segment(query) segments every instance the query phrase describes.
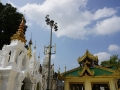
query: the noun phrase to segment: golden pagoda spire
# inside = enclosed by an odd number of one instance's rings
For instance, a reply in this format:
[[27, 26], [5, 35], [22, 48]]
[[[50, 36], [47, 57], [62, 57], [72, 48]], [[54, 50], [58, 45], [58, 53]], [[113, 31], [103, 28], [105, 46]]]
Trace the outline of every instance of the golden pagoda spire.
[[25, 39], [24, 32], [24, 28], [25, 22], [24, 21], [24, 17], [22, 17], [22, 20], [19, 27], [18, 32], [17, 30], [16, 34], [14, 34], [11, 38], [11, 40], [16, 40], [14, 39], [20, 40], [22, 40], [20, 41], [26, 43], [28, 41]]
[[29, 42], [29, 46], [33, 44], [32, 41], [32, 32], [31, 34], [31, 38]]

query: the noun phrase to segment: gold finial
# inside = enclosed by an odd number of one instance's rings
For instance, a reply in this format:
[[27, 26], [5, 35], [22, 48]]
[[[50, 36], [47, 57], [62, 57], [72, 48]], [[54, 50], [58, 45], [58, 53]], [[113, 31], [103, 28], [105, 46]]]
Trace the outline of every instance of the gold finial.
[[90, 53], [89, 52], [88, 48], [86, 51], [86, 54]]
[[32, 41], [32, 32], [31, 34], [31, 38], [29, 42], [29, 46], [33, 44]]
[[60, 66], [58, 72], [59, 74], [60, 72]]
[[22, 17], [22, 20], [19, 27], [18, 32], [17, 30], [16, 34], [14, 34], [11, 38], [11, 40], [16, 40], [14, 39], [20, 40], [22, 40], [20, 41], [26, 43], [28, 41], [25, 39], [24, 32], [24, 28], [25, 22], [24, 21], [24, 17]]
[[60, 72], [60, 68], [59, 66], [59, 70]]
[[66, 64], [65, 66], [65, 73], [66, 71]]
[[22, 17], [22, 22], [20, 23], [24, 24], [24, 17]]

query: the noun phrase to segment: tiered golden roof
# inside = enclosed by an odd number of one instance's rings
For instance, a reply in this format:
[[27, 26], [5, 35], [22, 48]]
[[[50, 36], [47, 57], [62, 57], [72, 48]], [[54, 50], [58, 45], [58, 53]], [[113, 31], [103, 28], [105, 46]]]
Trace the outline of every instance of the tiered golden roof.
[[87, 49], [86, 52], [83, 56], [78, 58], [78, 63], [79, 63], [86, 59], [87, 57], [91, 59], [91, 60], [98, 61], [98, 56], [93, 56], [95, 55], [91, 54]]
[[11, 40], [16, 40], [14, 39], [20, 40], [22, 40], [20, 41], [26, 43], [28, 41], [25, 39], [24, 32], [24, 28], [25, 22], [24, 21], [24, 17], [22, 17], [22, 20], [19, 27], [18, 32], [17, 30], [16, 34], [14, 34], [11, 38]]

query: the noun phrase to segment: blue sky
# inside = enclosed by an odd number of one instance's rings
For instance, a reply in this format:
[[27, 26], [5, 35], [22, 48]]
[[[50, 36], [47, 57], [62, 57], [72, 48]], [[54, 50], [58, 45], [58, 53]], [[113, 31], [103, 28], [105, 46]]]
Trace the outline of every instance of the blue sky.
[[26, 37], [29, 42], [31, 35], [31, 31], [32, 33], [33, 46], [35, 45], [35, 41], [36, 41], [37, 51], [37, 55], [38, 55], [40, 51], [41, 60], [40, 62], [42, 63], [44, 56], [44, 45], [49, 45], [50, 35], [50, 27], [46, 25], [45, 18], [46, 15], [49, 14], [51, 19], [58, 23], [58, 31], [56, 32], [53, 31], [53, 39], [52, 45], [56, 44], [56, 48], [57, 50], [56, 54], [52, 56], [52, 60], [51, 63], [53, 63], [54, 61], [55, 67], [55, 71], [56, 71], [60, 68], [62, 73], [66, 64], [67, 70], [80, 66], [79, 65], [76, 59], [80, 56], [84, 55], [87, 49], [94, 55], [98, 55], [99, 61], [100, 62], [104, 60], [108, 60], [109, 59], [111, 55], [119, 55], [120, 58], [120, 40], [119, 42], [120, 34], [120, 0], [58, 0], [7, 0], [2, 0], [0, 1], [4, 4], [8, 2], [18, 9], [18, 11], [24, 14], [26, 18], [28, 27], [26, 34]]

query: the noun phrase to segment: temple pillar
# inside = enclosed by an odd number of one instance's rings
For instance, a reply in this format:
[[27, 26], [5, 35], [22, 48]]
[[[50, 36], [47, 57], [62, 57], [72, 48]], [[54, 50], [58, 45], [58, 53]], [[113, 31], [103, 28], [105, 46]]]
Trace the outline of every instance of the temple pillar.
[[8, 78], [8, 76], [2, 76], [1, 79], [0, 86], [0, 90], [6, 90], [7, 86]]
[[18, 83], [17, 86], [17, 90], [21, 90], [21, 88], [23, 84], [24, 83]]
[[12, 62], [15, 62], [16, 56], [16, 54], [17, 50], [14, 50], [13, 53]]
[[4, 68], [8, 62], [9, 56], [8, 52], [7, 51], [3, 57], [2, 62], [2, 67]]
[[14, 78], [10, 77], [9, 78], [7, 84], [7, 89], [5, 90], [13, 90], [13, 88]]
[[109, 84], [110, 90], [116, 90], [115, 84], [115, 80], [114, 79], [110, 79], [109, 82]]
[[88, 78], [85, 82], [85, 90], [91, 90], [91, 83], [89, 79]]
[[12, 71], [10, 71], [10, 73], [8, 77], [7, 85], [6, 90], [13, 90], [13, 89], [15, 85], [15, 81], [17, 73], [18, 72]]
[[69, 82], [66, 80], [64, 84], [64, 90], [69, 90]]
[[29, 90], [34, 90], [35, 86], [35, 84], [31, 84], [31, 89]]

